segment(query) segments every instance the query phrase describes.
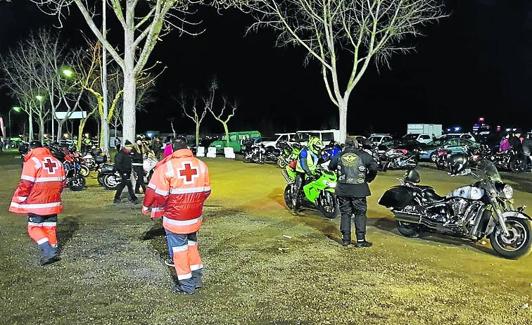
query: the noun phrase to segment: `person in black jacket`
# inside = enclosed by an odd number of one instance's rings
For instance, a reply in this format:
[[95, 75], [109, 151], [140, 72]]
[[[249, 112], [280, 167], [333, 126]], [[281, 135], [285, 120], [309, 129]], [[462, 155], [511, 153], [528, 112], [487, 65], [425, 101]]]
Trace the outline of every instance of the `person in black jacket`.
[[140, 188], [142, 187], [144, 194], [146, 191], [146, 186], [144, 182], [144, 178], [145, 174], [143, 165], [145, 150], [143, 142], [141, 138], [137, 138], [136, 142], [133, 148], [132, 155], [132, 167], [136, 175], [135, 194], [140, 194]]
[[367, 203], [366, 197], [371, 195], [368, 183], [373, 181], [377, 175], [378, 165], [368, 153], [358, 149], [358, 144], [356, 139], [352, 137], [348, 137], [346, 141], [344, 150], [341, 155], [334, 157], [331, 161], [329, 168], [338, 172], [338, 179], [335, 192], [337, 197], [341, 215], [341, 224], [340, 228], [342, 235], [342, 245], [347, 246], [351, 244], [351, 219], [353, 214], [356, 231], [356, 237], [357, 241], [355, 245], [357, 248], [368, 247], [372, 245], [370, 242], [366, 241]]
[[115, 169], [119, 172], [121, 177], [121, 181], [117, 188], [114, 199], [114, 203], [121, 203], [121, 196], [123, 189], [127, 186], [129, 197], [130, 202], [138, 205], [139, 202], [133, 190], [133, 186], [131, 182], [132, 161], [131, 152], [133, 147], [131, 142], [127, 139], [123, 148], [116, 154], [115, 159]]

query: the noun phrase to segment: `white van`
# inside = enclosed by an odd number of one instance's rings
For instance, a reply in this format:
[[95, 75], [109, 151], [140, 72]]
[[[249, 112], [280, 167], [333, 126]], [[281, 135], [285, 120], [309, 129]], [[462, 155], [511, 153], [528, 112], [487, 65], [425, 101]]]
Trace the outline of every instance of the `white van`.
[[300, 143], [304, 145], [307, 143], [309, 138], [313, 136], [320, 138], [324, 145], [328, 145], [332, 142], [340, 142], [340, 130], [330, 129], [332, 130], [319, 130], [297, 131], [296, 133]]
[[264, 139], [260, 142], [266, 147], [272, 147], [277, 148], [277, 144], [280, 142], [292, 143], [297, 142], [297, 138], [296, 133], [276, 133], [274, 138], [269, 140], [265, 139]]

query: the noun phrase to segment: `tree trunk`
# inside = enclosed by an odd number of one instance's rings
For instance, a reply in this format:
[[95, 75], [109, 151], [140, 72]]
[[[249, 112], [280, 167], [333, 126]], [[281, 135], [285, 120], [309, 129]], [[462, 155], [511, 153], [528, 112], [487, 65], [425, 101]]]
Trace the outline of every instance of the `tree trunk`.
[[196, 123], [195, 132], [195, 136], [196, 148], [198, 148], [199, 144], [200, 125], [199, 123]]
[[347, 135], [347, 113], [348, 111], [347, 102], [343, 101], [340, 101], [340, 106], [338, 107], [339, 111], [339, 121], [340, 139], [339, 139], [341, 143], [345, 143], [345, 142]]
[[133, 46], [134, 42], [134, 28], [128, 26], [124, 31], [125, 50], [124, 51], [124, 88], [122, 129], [123, 137], [123, 143], [127, 140], [134, 142], [136, 133], [136, 78], [134, 70], [135, 66], [135, 47]]
[[86, 119], [81, 119], [79, 124], [78, 133], [77, 146], [78, 150], [81, 150], [81, 146], [83, 137], [84, 128], [88, 118], [84, 118]]
[[63, 124], [69, 120], [64, 119], [59, 121], [58, 120], [57, 131], [57, 141], [60, 141], [62, 137], [62, 132]]
[[[103, 109], [103, 113], [101, 116], [101, 129], [100, 146], [103, 152], [107, 154], [109, 151], [109, 147], [110, 131], [108, 118], [108, 93], [107, 66], [107, 50], [105, 46], [102, 46], [102, 83]], [[102, 0], [102, 34], [105, 40], [107, 37], [107, 15], [106, 13], [107, 9], [107, 5], [106, 0]]]
[[34, 132], [33, 127], [33, 117], [31, 111], [28, 116], [28, 141], [33, 141]]
[[222, 123], [224, 128], [226, 139], [226, 144], [228, 147], [229, 143], [229, 135], [228, 124], [226, 123]]
[[39, 138], [40, 142], [44, 144], [44, 132], [45, 124], [44, 119], [41, 114], [39, 117]]

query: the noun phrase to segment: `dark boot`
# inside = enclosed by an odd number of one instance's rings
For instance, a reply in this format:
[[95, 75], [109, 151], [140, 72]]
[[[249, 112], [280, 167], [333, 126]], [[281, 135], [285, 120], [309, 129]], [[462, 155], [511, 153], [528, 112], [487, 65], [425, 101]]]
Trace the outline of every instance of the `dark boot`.
[[356, 242], [355, 247], [360, 248], [367, 248], [372, 246], [372, 243], [365, 240], [358, 241], [357, 239], [357, 244]]

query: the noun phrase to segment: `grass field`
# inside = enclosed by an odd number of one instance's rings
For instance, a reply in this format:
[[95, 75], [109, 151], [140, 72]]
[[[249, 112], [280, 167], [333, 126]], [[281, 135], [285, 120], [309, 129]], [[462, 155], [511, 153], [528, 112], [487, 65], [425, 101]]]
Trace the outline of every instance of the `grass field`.
[[[328, 221], [309, 210], [302, 216], [293, 216], [284, 209], [282, 194], [284, 182], [277, 168], [222, 160], [209, 160], [213, 193], [207, 204], [206, 219], [200, 235], [200, 247], [205, 267], [204, 287], [194, 297], [171, 294], [172, 274], [162, 261], [166, 253], [160, 224], [139, 214], [140, 207], [125, 203], [117, 207], [112, 204], [112, 193], [97, 186], [94, 179], [89, 179], [89, 187], [84, 192], [64, 192], [65, 212], [60, 218], [59, 231], [63, 261], [43, 268], [38, 265], [38, 251], [25, 232], [25, 218], [8, 214], [7, 208], [20, 174], [20, 160], [4, 153], [0, 157], [0, 324], [248, 324], [261, 323], [294, 324], [532, 324], [532, 255], [516, 261], [495, 256], [487, 243], [474, 245], [463, 241], [434, 236], [410, 240], [397, 234], [389, 212], [375, 204], [383, 191], [396, 183], [402, 172], [390, 172], [380, 175], [372, 186], [374, 194], [370, 200], [368, 238], [375, 245], [369, 249], [346, 248], [339, 245], [338, 220]], [[470, 181], [468, 177], [450, 178], [435, 169], [421, 169], [423, 183], [434, 185], [441, 194]], [[516, 185], [516, 202], [532, 206], [532, 189], [528, 181]]]

